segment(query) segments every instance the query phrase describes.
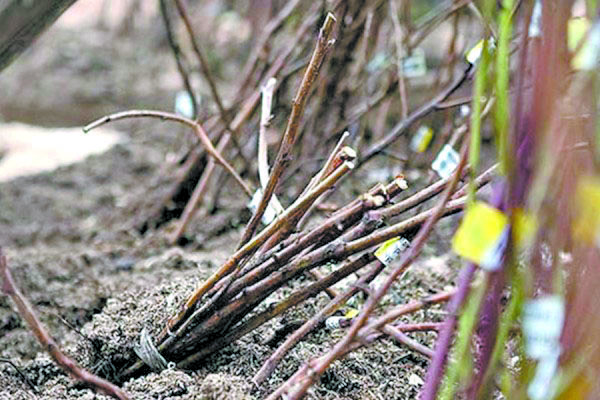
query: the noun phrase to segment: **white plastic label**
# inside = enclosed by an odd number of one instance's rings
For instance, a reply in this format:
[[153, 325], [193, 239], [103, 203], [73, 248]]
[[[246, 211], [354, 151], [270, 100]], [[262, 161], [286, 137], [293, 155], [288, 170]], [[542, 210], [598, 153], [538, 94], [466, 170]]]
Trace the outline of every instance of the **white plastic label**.
[[446, 144], [442, 149], [434, 161], [432, 165], [432, 169], [437, 172], [440, 177], [444, 179], [450, 177], [455, 170], [458, 165], [460, 159], [459, 155], [450, 145]]
[[540, 37], [542, 33], [541, 26], [542, 28], [542, 4], [541, 0], [536, 0], [532, 13], [531, 20], [528, 33], [530, 37]]
[[325, 322], [326, 327], [331, 330], [334, 330], [342, 327], [342, 322], [347, 319], [346, 318], [341, 316], [334, 316], [326, 319]]
[[[466, 61], [473, 65], [477, 63], [482, 55], [485, 39], [481, 39], [477, 44], [466, 53], [465, 57]], [[488, 44], [490, 52], [495, 49], [495, 42], [493, 37], [489, 39]]]
[[176, 93], [175, 102], [175, 112], [178, 114], [190, 119], [194, 118], [194, 111], [192, 99], [187, 91], [180, 91]]
[[427, 70], [425, 52], [420, 48], [415, 48], [410, 57], [404, 58], [402, 62], [403, 70], [403, 75], [407, 78], [412, 78], [421, 77], [427, 74]]
[[400, 237], [396, 237], [385, 242], [380, 246], [374, 254], [384, 265], [389, 266], [391, 262], [395, 259], [410, 246], [410, 242], [406, 238]]
[[554, 398], [558, 382], [553, 380], [558, 368], [558, 362], [560, 354], [558, 350], [553, 353], [548, 354], [542, 359], [538, 363], [534, 377], [528, 387], [527, 394], [531, 400], [542, 400]]
[[505, 251], [507, 247], [509, 235], [509, 230], [507, 227], [502, 233], [499, 239], [486, 253], [482, 261], [479, 265], [484, 269], [491, 271], [495, 271], [499, 269], [502, 264], [502, 259], [504, 255]]
[[[272, 197], [262, 217], [262, 221], [265, 225], [269, 225], [270, 223], [274, 221], [278, 214], [274, 205], [273, 197]], [[258, 189], [254, 194], [250, 202], [247, 206], [250, 211], [254, 214], [257, 209], [262, 197], [262, 189]]]
[[523, 330], [525, 341], [525, 350], [527, 355], [532, 358], [540, 360], [549, 355], [559, 351], [560, 345], [559, 341], [563, 326], [565, 314], [563, 298], [557, 295], [550, 295], [527, 301], [524, 306], [523, 315]]

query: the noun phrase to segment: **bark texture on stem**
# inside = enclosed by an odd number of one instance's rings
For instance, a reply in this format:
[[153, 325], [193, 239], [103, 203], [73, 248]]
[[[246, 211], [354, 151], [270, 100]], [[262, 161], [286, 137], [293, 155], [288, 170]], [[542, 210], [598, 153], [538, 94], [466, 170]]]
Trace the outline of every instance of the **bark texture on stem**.
[[95, 389], [120, 400], [127, 400], [130, 398], [120, 388], [105, 380], [87, 371], [79, 366], [71, 359], [64, 354], [39, 320], [32, 307], [17, 287], [15, 283], [1, 248], [0, 250], [0, 274], [3, 280], [2, 286], [2, 290], [4, 294], [11, 297], [15, 304], [19, 313], [26, 322], [42, 347], [64, 371], [74, 378]]
[[19, 0], [1, 0], [0, 5], [0, 46], [0, 71], [7, 67], [11, 62], [30, 46], [39, 35], [48, 27], [53, 24], [64, 11], [77, 0], [55, 0], [35, 1], [27, 2]]
[[292, 104], [292, 111], [277, 155], [270, 176], [259, 205], [247, 226], [238, 247], [242, 247], [252, 236], [276, 188], [280, 178], [287, 164], [300, 127], [300, 123], [304, 110], [312, 85], [316, 79], [325, 56], [331, 45], [330, 39], [336, 20], [333, 14], [329, 13], [326, 18], [320, 32], [316, 47], [306, 71], [297, 94]]

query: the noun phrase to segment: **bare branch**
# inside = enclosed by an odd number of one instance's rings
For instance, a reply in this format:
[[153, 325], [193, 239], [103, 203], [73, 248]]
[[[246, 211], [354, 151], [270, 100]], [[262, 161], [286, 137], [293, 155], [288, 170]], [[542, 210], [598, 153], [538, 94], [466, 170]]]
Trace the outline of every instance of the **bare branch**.
[[17, 287], [11, 273], [5, 256], [0, 247], [0, 273], [3, 277], [3, 281], [2, 290], [6, 295], [11, 297], [17, 307], [19, 313], [26, 322], [33, 333], [44, 350], [47, 351], [57, 364], [66, 372], [74, 378], [95, 389], [120, 400], [127, 400], [130, 398], [120, 388], [105, 380], [96, 376], [80, 367], [72, 360], [64, 354], [39, 320], [32, 307]]

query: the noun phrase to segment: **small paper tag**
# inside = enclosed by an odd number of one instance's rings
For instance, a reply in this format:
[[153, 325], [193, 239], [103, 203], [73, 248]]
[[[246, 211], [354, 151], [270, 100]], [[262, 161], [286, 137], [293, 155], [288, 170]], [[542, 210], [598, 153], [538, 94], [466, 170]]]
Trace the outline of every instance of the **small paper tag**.
[[344, 316], [334, 316], [330, 317], [325, 320], [325, 324], [328, 329], [333, 330], [350, 326], [352, 322], [352, 319]]
[[519, 207], [513, 211], [513, 224], [512, 231], [513, 241], [518, 247], [522, 249], [528, 245], [534, 236], [537, 229], [537, 222], [535, 217], [521, 209]]
[[509, 229], [508, 218], [500, 211], [482, 202], [477, 202], [469, 207], [453, 239], [452, 247], [455, 252], [461, 256], [479, 265], [486, 270], [493, 271], [498, 269], [501, 265], [501, 261], [506, 248]]
[[359, 314], [359, 310], [355, 308], [349, 308], [344, 315], [345, 318], [350, 319], [354, 318], [355, 317]]
[[528, 32], [529, 37], [540, 37], [542, 33], [542, 5], [541, 0], [536, 0], [532, 13], [531, 19]]
[[[472, 64], [476, 64], [479, 60], [481, 56], [483, 51], [484, 43], [486, 39], [481, 39], [477, 44], [468, 51], [465, 56], [466, 61]], [[495, 50], [495, 42], [493, 38], [490, 38], [488, 44], [490, 50]]]
[[586, 35], [590, 27], [590, 23], [588, 19], [584, 17], [577, 17], [569, 19], [567, 27], [567, 31], [568, 35], [567, 39], [568, 47], [569, 51], [573, 52], [577, 49], [581, 41], [586, 38]]
[[176, 113], [190, 119], [194, 118], [194, 112], [193, 103], [189, 93], [186, 91], [180, 91], [176, 93], [175, 104], [174, 108]]
[[427, 74], [427, 70], [425, 52], [420, 48], [415, 48], [412, 53], [411, 56], [404, 58], [402, 62], [403, 68], [403, 75], [407, 78], [414, 78], [421, 77]]
[[576, 240], [583, 242], [590, 245], [596, 243], [600, 243], [600, 181], [591, 177], [581, 179], [576, 188], [574, 209], [576, 213], [573, 225], [573, 234]]
[[410, 146], [411, 150], [418, 153], [422, 153], [426, 151], [430, 143], [433, 136], [433, 131], [430, 127], [426, 126], [421, 126], [414, 135], [411, 141]]
[[571, 59], [571, 65], [574, 69], [590, 71], [595, 69], [600, 63], [600, 22], [595, 22], [590, 29], [585, 42], [577, 54]]
[[[275, 220], [278, 214], [274, 205], [273, 199], [272, 197], [262, 217], [263, 224], [268, 225]], [[262, 189], [258, 189], [254, 194], [251, 200], [247, 206], [249, 210], [253, 213], [255, 213], [261, 200], [262, 196]]]
[[525, 351], [528, 356], [534, 359], [541, 360], [549, 354], [553, 354], [559, 350], [560, 345], [559, 341], [563, 326], [565, 313], [564, 306], [564, 301], [562, 297], [557, 295], [548, 295], [543, 297], [538, 298], [527, 301], [523, 310], [523, 330], [525, 341]]
[[459, 155], [450, 145], [446, 144], [442, 149], [432, 164], [432, 169], [437, 172], [440, 177], [444, 179], [450, 177], [458, 165], [460, 159]]
[[389, 266], [391, 262], [395, 259], [410, 246], [410, 242], [406, 238], [400, 237], [390, 239], [385, 242], [376, 250], [375, 255], [384, 265]]
[[528, 395], [531, 400], [538, 400], [553, 399], [556, 391], [558, 382], [554, 380], [558, 367], [558, 362], [560, 354], [558, 350], [548, 354], [538, 362], [538, 363], [534, 377], [530, 383], [527, 391]]

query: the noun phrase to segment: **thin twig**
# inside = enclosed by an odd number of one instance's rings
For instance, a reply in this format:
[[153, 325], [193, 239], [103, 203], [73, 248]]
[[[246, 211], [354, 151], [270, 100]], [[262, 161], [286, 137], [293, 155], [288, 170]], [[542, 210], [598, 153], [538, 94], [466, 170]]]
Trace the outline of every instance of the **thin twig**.
[[398, 76], [400, 100], [401, 104], [401, 115], [402, 119], [406, 119], [408, 115], [408, 108], [406, 88], [406, 80], [404, 75], [403, 60], [404, 55], [403, 40], [403, 34], [398, 15], [398, 9], [395, 0], [389, 0], [390, 11], [393, 23], [395, 33], [394, 37], [396, 46], [397, 60], [397, 70]]
[[95, 389], [120, 400], [126, 400], [130, 398], [118, 387], [107, 381], [92, 374], [79, 366], [62, 352], [55, 341], [48, 333], [39, 320], [32, 307], [17, 287], [8, 266], [6, 258], [0, 247], [0, 273], [3, 277], [2, 291], [8, 296], [10, 296], [17, 307], [19, 313], [29, 326], [29, 327], [41, 345], [62, 369], [74, 378]]
[[178, 122], [191, 127], [198, 138], [208, 153], [232, 175], [236, 181], [251, 198], [253, 192], [247, 184], [237, 173], [233, 167], [231, 166], [214, 146], [200, 123], [176, 114], [166, 112], [149, 110], [129, 110], [108, 115], [90, 123], [82, 129], [86, 133], [104, 124], [127, 118], [135, 118], [144, 117], [157, 118], [162, 120]]
[[193, 50], [197, 57], [206, 80], [207, 80], [213, 98], [218, 108], [221, 119], [223, 121], [224, 125], [228, 127], [230, 122], [215, 83], [208, 66], [208, 63], [205, 58], [195, 37], [194, 31], [185, 6], [182, 0], [174, 0], [177, 9], [183, 21], [191, 43]]
[[419, 353], [425, 356], [430, 359], [432, 358], [434, 354], [432, 350], [426, 346], [421, 344], [415, 340], [411, 338], [400, 330], [396, 328], [392, 325], [389, 324], [384, 326], [381, 330], [385, 333], [393, 338], [398, 342]]
[[401, 121], [382, 139], [370, 147], [358, 161], [357, 168], [363, 165], [380, 153], [388, 146], [396, 140], [403, 134], [416, 122], [436, 110], [439, 104], [443, 102], [463, 84], [467, 80], [472, 69], [472, 65], [470, 63], [456, 80], [427, 103], [411, 113], [407, 118]]
[[179, 45], [176, 40], [172, 27], [167, 7], [166, 0], [160, 0], [160, 9], [167, 35], [167, 39], [176, 62], [177, 68], [182, 79], [185, 88], [191, 100], [194, 118], [196, 118], [198, 114], [198, 106], [195, 94], [191, 85], [188, 73], [184, 64], [185, 57]]
[[275, 232], [290, 218], [299, 210], [307, 207], [322, 193], [329, 188], [350, 170], [354, 167], [351, 163], [345, 163], [312, 191], [305, 196], [299, 199], [287, 209], [274, 221], [249, 242], [233, 254], [225, 264], [209, 278], [190, 296], [177, 315], [169, 320], [166, 330], [170, 330], [174, 328], [187, 317], [196, 304], [205, 293], [213, 287], [215, 283], [230, 272], [242, 259], [246, 257]]
[[310, 62], [307, 68], [296, 97], [293, 102], [292, 110], [285, 133], [284, 134], [281, 143], [269, 180], [257, 209], [250, 220], [243, 234], [238, 248], [243, 246], [252, 236], [276, 188], [280, 178], [288, 162], [299, 129], [300, 123], [308, 97], [310, 93], [310, 89], [318, 74], [323, 60], [328, 50], [331, 46], [330, 37], [336, 20], [332, 13], [328, 13], [320, 31], [318, 41]]
[[27, 377], [20, 369], [12, 360], [5, 358], [0, 358], [0, 362], [9, 364], [18, 374], [21, 378], [31, 389], [35, 394], [39, 394], [39, 392], [33, 384]]
[[[175, 229], [171, 235], [169, 235], [168, 240], [171, 245], [174, 245], [180, 239], [198, 207], [201, 203], [203, 196], [207, 189], [209, 181], [216, 167], [216, 159], [211, 157], [206, 165], [202, 175], [187, 203]], [[222, 136], [217, 146], [217, 151], [222, 152], [228, 143], [231, 137], [231, 134], [227, 133]]]
[[402, 257], [399, 263], [392, 271], [386, 280], [368, 300], [361, 312], [347, 334], [344, 339], [337, 343], [324, 359], [315, 366], [311, 368], [311, 373], [300, 381], [298, 381], [294, 391], [290, 398], [295, 399], [302, 397], [319, 376], [323, 374], [330, 364], [339, 357], [352, 342], [379, 302], [387, 292], [395, 280], [399, 276], [410, 266], [412, 262], [419, 254], [434, 226], [438, 219], [442, 214], [456, 186], [463, 169], [466, 161], [467, 148], [465, 145], [461, 153], [461, 158], [456, 170], [453, 175], [453, 179], [448, 186], [441, 200], [419, 231], [408, 250]]

